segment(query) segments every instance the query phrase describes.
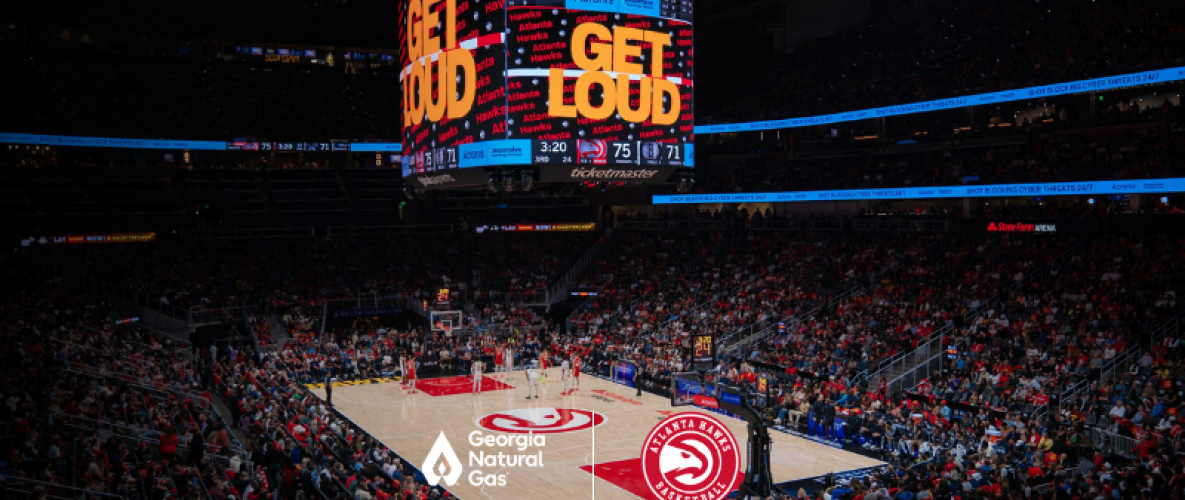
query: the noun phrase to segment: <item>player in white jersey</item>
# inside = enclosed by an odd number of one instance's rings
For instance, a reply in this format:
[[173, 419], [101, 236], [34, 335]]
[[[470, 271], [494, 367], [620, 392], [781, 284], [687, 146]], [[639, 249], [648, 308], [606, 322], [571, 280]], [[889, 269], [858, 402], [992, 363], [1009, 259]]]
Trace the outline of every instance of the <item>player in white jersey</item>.
[[561, 393], [565, 395], [569, 392], [571, 377], [571, 373], [570, 362], [566, 359], [564, 359], [561, 364], [561, 380], [563, 384], [563, 393]]
[[482, 390], [482, 383], [484, 367], [484, 364], [479, 358], [473, 362], [471, 371], [472, 373], [472, 393], [480, 393]]
[[531, 399], [531, 394], [534, 393], [536, 400], [539, 397], [540, 389], [538, 374], [534, 368], [528, 367], [526, 371], [526, 374], [528, 382], [528, 394], [526, 399]]
[[582, 361], [578, 356], [574, 360], [573, 365], [572, 382], [573, 390], [579, 390], [579, 378], [582, 365]]
[[505, 365], [505, 370], [508, 381], [513, 381], [514, 355], [514, 351], [510, 347], [506, 347], [503, 358]]

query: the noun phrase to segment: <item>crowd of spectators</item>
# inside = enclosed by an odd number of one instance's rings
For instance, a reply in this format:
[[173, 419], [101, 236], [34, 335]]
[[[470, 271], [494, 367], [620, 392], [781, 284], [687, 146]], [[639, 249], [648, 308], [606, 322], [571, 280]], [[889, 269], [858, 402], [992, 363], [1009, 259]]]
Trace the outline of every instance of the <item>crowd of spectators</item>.
[[4, 465], [0, 465], [0, 484], [5, 496], [26, 494], [30, 498], [88, 498], [88, 491], [153, 500], [215, 498], [209, 493], [220, 487], [231, 488], [244, 498], [264, 498], [268, 489], [255, 485], [255, 496], [244, 486], [256, 476], [244, 460], [243, 451], [212, 407], [211, 395], [199, 385], [201, 366], [193, 355], [175, 340], [158, 339], [135, 323], [119, 323], [118, 309], [100, 298], [74, 293], [59, 280], [48, 280], [9, 258], [0, 264], [3, 275], [3, 337], [10, 348], [0, 354], [5, 368], [3, 378]]
[[791, 157], [779, 154], [751, 156], [707, 167], [697, 186], [709, 192], [841, 189], [863, 189], [920, 186], [958, 185], [968, 182], [990, 184], [1171, 177], [1181, 174], [1179, 166], [1185, 158], [1185, 139], [1168, 131], [1139, 130], [1126, 132], [1115, 138], [1090, 138], [1075, 134], [1052, 135], [1018, 143], [889, 151], [869, 155], [855, 150], [845, 156], [819, 157]]
[[[1166, 482], [1185, 467], [1177, 454], [1181, 427], [1176, 421], [1182, 387], [1172, 355], [1179, 347], [1180, 329], [1160, 335], [1151, 350], [1144, 346], [1154, 328], [1179, 311], [1175, 293], [1185, 281], [1178, 237], [1105, 235], [1088, 242], [1002, 238], [975, 243], [960, 237], [948, 247], [919, 248], [883, 277], [884, 291], [871, 288], [865, 308], [855, 299], [788, 331], [775, 333], [717, 368], [716, 374], [736, 384], [753, 387], [757, 372], [775, 377], [775, 418], [796, 430], [823, 424], [821, 435], [836, 438], [830, 427], [837, 414], [846, 421], [847, 444], [880, 454], [900, 468], [872, 476], [880, 487], [948, 497], [959, 492], [1052, 497], [1128, 495], [1135, 497], [1176, 487]], [[943, 369], [907, 388], [889, 384], [857, 366], [884, 350], [908, 351], [934, 330], [917, 327], [929, 320], [943, 329]], [[656, 348], [640, 341], [624, 348], [642, 366], [654, 388], [669, 387], [669, 377], [689, 364], [685, 344], [677, 338]], [[877, 492], [868, 479], [828, 491], [832, 498]], [[921, 294], [895, 294], [912, 281], [922, 283]], [[1116, 370], [1115, 362], [1128, 355], [1132, 362]], [[1124, 448], [1116, 443], [1124, 438], [1137, 445]]]
[[[264, 298], [301, 298], [282, 314], [282, 324], [308, 332], [257, 352], [242, 343], [197, 349], [172, 341], [161, 342], [135, 324], [118, 325], [115, 309], [92, 297], [65, 293], [60, 285], [6, 262], [5, 333], [16, 344], [5, 393], [7, 422], [35, 429], [28, 443], [9, 442], [9, 475], [39, 480], [22, 486], [50, 488], [57, 485], [150, 498], [290, 498], [300, 491], [329, 498], [442, 498], [444, 493], [416, 482], [416, 472], [382, 445], [325, 406], [304, 384], [393, 376], [414, 356], [431, 356], [442, 369], [462, 374], [473, 360], [510, 346], [520, 366], [542, 355], [556, 361], [581, 356], [592, 370], [606, 374], [623, 357], [641, 366], [643, 386], [660, 391], [670, 387], [670, 376], [690, 368], [687, 333], [714, 332], [727, 350], [713, 376], [751, 387], [759, 373], [776, 377], [767, 418], [794, 431], [815, 432], [822, 421], [823, 438], [837, 439], [830, 422], [844, 419], [842, 444], [888, 459], [895, 467], [837, 487], [829, 495], [931, 492], [934, 497], [976, 495], [1098, 496], [1106, 491], [1167, 491], [1164, 480], [1184, 470], [1175, 453], [1181, 385], [1178, 373], [1179, 329], [1149, 340], [1152, 330], [1180, 311], [1176, 294], [1185, 277], [1180, 238], [1161, 235], [1035, 236], [963, 233], [934, 235], [730, 229], [613, 231], [590, 268], [585, 286], [599, 293], [574, 313], [567, 333], [539, 311], [513, 303], [486, 303], [467, 312], [471, 335], [431, 334], [366, 318], [320, 325], [302, 302], [337, 283], [331, 268], [349, 269], [343, 283], [387, 273], [358, 265], [384, 254], [397, 241], [341, 239], [328, 243], [283, 241], [289, 255], [277, 256], [276, 242], [70, 249], [55, 258], [116, 276], [157, 276], [151, 286], [172, 289], [171, 280], [199, 287], [175, 297], [226, 305], [228, 282]], [[934, 338], [941, 338], [942, 367], [908, 385], [884, 379], [884, 364]], [[557, 266], [592, 242], [562, 234], [537, 246], [498, 241], [473, 252], [484, 260], [531, 250]], [[447, 256], [445, 239], [423, 244], [420, 264]], [[265, 319], [248, 322], [257, 338], [272, 334]], [[229, 429], [214, 410], [216, 399], [229, 406]], [[728, 210], [694, 218], [708, 220], [738, 217]], [[116, 430], [114, 441], [97, 428]]]

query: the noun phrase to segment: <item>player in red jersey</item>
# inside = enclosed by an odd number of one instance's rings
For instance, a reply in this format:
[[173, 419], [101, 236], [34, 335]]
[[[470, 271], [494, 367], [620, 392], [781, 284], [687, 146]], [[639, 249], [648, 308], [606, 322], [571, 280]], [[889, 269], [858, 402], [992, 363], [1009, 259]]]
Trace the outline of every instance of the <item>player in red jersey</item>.
[[[495, 348], [495, 372], [500, 373], [505, 368], [504, 359], [504, 350], [499, 348]], [[506, 377], [503, 373], [502, 378]]]
[[414, 358], [408, 360], [407, 365], [408, 369], [407, 374], [408, 382], [408, 386], [411, 393], [415, 393], [416, 372], [415, 367], [415, 363]]

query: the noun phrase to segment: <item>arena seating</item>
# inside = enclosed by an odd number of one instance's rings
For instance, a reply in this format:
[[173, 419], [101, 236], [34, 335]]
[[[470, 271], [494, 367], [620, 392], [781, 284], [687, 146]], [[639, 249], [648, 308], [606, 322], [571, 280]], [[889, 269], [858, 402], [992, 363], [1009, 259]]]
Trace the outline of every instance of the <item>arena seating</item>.
[[868, 155], [868, 150], [854, 149], [791, 156], [782, 154], [726, 156], [732, 160], [708, 167], [697, 187], [709, 192], [857, 189], [963, 184], [966, 178], [976, 178], [975, 183], [990, 184], [1169, 177], [1182, 174], [1179, 166], [1185, 155], [1185, 145], [1179, 135], [1166, 131], [1125, 131], [1113, 137], [1089, 138], [1076, 132], [1033, 139], [1021, 138], [950, 146], [942, 144], [888, 147]]
[[[297, 240], [58, 249], [49, 257], [150, 290], [170, 290], [169, 301], [227, 307], [253, 300], [282, 301], [295, 307], [274, 309], [287, 327], [302, 323], [306, 333], [276, 343], [264, 316], [247, 320], [263, 346], [261, 361], [243, 342], [210, 351], [156, 339], [137, 325], [113, 326], [117, 313], [88, 295], [62, 294], [11, 257], [3, 266], [9, 283], [46, 283], [23, 291], [10, 285], [5, 294], [8, 335], [25, 336], [20, 353], [45, 352], [46, 356], [8, 356], [31, 369], [17, 386], [47, 384], [50, 369], [63, 402], [52, 406], [12, 391], [17, 409], [32, 419], [62, 412], [53, 440], [40, 433], [28, 447], [60, 458], [42, 473], [28, 461], [13, 461], [9, 472], [61, 487], [130, 492], [189, 485], [200, 498], [220, 492], [305, 490], [330, 497], [356, 487], [376, 495], [415, 488], [414, 472], [361, 430], [327, 410], [302, 387], [331, 376], [348, 380], [392, 376], [405, 349], [443, 351], [451, 363], [462, 363], [508, 337], [532, 335], [518, 354], [520, 363], [538, 355], [583, 357], [603, 374], [623, 355], [641, 365], [646, 387], [661, 391], [672, 374], [688, 368], [685, 331], [715, 331], [727, 344], [740, 343], [718, 375], [740, 385], [753, 385], [755, 373], [778, 376], [770, 420], [796, 431], [815, 421], [821, 404], [835, 404], [846, 416], [849, 445], [883, 456], [911, 472], [955, 488], [1050, 488], [1048, 478], [1078, 488], [1109, 473], [1101, 461], [1082, 473], [1077, 460], [1127, 461], [1132, 454], [1173, 467], [1179, 427], [1170, 418], [1179, 408], [1175, 353], [1182, 318], [1175, 294], [1185, 278], [1178, 239], [1155, 235], [1046, 236], [953, 234], [925, 236], [866, 233], [739, 230], [729, 223], [716, 230], [616, 231], [591, 267], [585, 285], [603, 292], [573, 316], [575, 331], [565, 333], [536, 311], [510, 303], [490, 303], [472, 313], [480, 352], [471, 352], [458, 340], [394, 329], [366, 319], [327, 325], [323, 336], [307, 302], [328, 293], [354, 291], [336, 269], [338, 265], [375, 290], [394, 290], [399, 282], [370, 279], [393, 274], [390, 268], [360, 266], [409, 243], [397, 238], [333, 238], [327, 245]], [[230, 407], [234, 446], [209, 445], [200, 463], [177, 466], [171, 447], [156, 444], [176, 428], [182, 452], [204, 423], [218, 438], [217, 400]], [[943, 338], [943, 368], [885, 381], [885, 367], [929, 339]], [[107, 459], [72, 471], [62, 450], [87, 449], [96, 429], [109, 429], [147, 447], [103, 448]], [[570, 235], [537, 235], [535, 260], [554, 270], [589, 240]], [[448, 238], [416, 237], [422, 266], [447, 253]], [[528, 249], [508, 240], [479, 251], [483, 261]], [[352, 480], [354, 462], [381, 472]], [[160, 476], [120, 475], [133, 463]], [[114, 397], [127, 404], [117, 412], [94, 402]], [[596, 325], [595, 343], [582, 348], [576, 340]], [[731, 222], [738, 214], [723, 212], [699, 223]], [[785, 320], [787, 330], [765, 328]], [[748, 339], [732, 332], [763, 333]]]
[[1050, 3], [1030, 2], [987, 5], [970, 1], [911, 0], [904, 2], [883, 2], [884, 13], [838, 34], [806, 42], [785, 55], [753, 68], [752, 74], [739, 80], [725, 107], [712, 117], [714, 122], [754, 121], [814, 115], [973, 94], [1185, 65], [1181, 4], [1167, 0], [1145, 0], [1130, 4], [1078, 1]]

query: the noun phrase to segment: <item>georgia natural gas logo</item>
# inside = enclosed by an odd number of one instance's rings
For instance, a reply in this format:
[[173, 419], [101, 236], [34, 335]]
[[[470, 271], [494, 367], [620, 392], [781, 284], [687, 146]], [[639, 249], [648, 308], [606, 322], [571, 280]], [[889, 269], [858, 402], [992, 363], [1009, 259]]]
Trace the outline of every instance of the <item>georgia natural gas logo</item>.
[[[476, 422], [478, 429], [469, 433], [468, 441], [473, 450], [468, 452], [468, 466], [467, 481], [474, 486], [505, 486], [507, 482], [507, 470], [524, 467], [536, 468], [544, 466], [543, 450], [546, 446], [546, 434], [577, 432], [603, 424], [606, 418], [598, 413], [582, 409], [526, 408], [492, 413], [479, 418]], [[442, 481], [449, 486], [454, 486], [462, 474], [462, 463], [442, 431], [425, 460], [421, 469], [429, 485], [436, 486]], [[482, 468], [498, 472], [488, 474]], [[498, 448], [510, 448], [509, 453]]]
[[733, 489], [739, 479], [741, 464], [739, 447], [731, 431], [718, 420], [708, 415], [688, 412], [674, 415], [663, 420], [650, 432], [643, 445], [641, 462], [645, 482], [655, 496], [659, 498], [685, 498], [699, 500], [719, 500], [725, 498]]

